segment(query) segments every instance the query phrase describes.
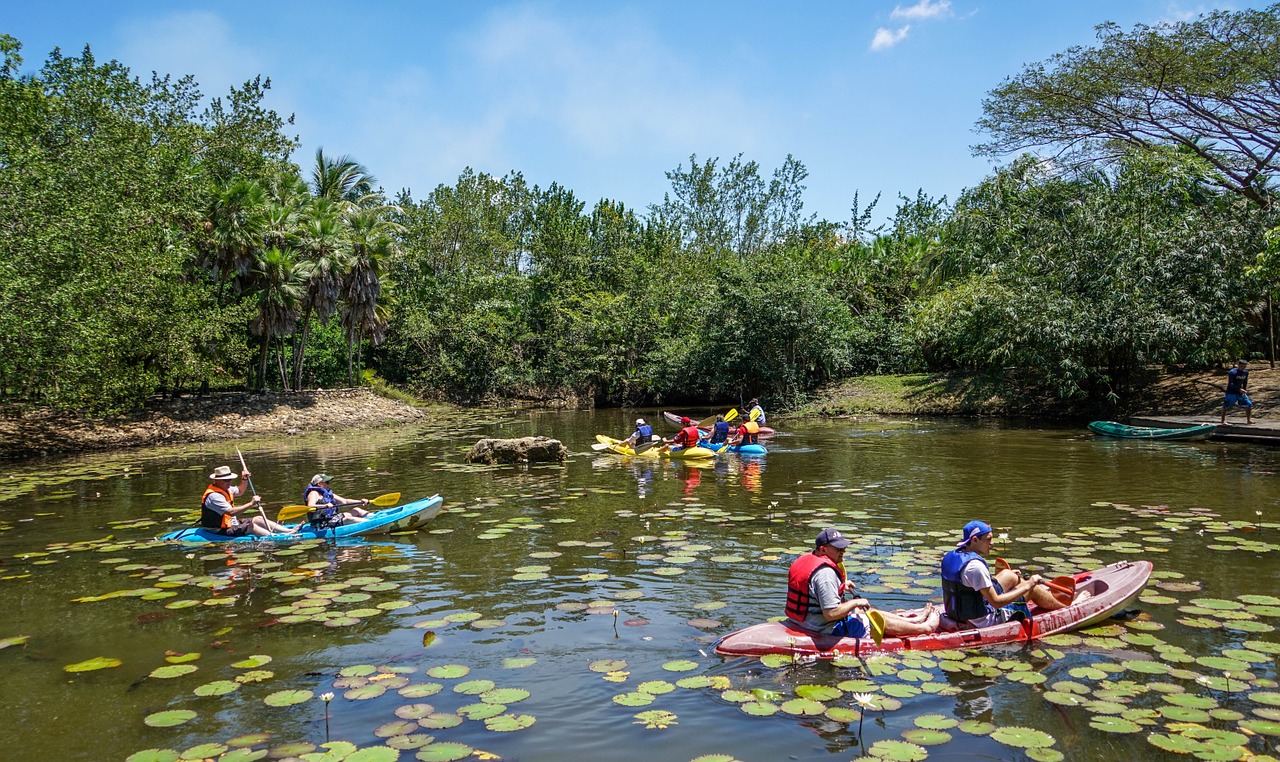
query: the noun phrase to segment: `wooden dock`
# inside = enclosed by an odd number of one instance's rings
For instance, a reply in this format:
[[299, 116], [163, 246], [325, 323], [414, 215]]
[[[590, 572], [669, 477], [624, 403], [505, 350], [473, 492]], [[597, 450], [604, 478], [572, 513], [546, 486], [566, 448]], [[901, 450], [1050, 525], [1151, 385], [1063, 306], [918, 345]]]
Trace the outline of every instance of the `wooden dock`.
[[[1220, 441], [1234, 441], [1275, 444], [1280, 445], [1280, 421], [1255, 418], [1253, 424], [1245, 425], [1243, 412], [1234, 409], [1228, 416], [1226, 425], [1218, 425], [1209, 438]], [[1217, 413], [1211, 414], [1176, 416], [1132, 416], [1129, 421], [1130, 425], [1144, 427], [1169, 428], [1182, 428], [1209, 423], [1218, 424], [1219, 418]]]

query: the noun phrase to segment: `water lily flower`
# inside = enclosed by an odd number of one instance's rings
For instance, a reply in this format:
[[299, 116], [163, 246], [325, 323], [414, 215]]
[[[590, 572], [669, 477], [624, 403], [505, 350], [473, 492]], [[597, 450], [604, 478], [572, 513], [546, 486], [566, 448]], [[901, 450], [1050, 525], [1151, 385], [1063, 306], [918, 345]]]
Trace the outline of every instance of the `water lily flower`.
[[334, 692], [327, 692], [320, 695], [321, 700], [327, 703], [331, 701], [334, 697]]
[[855, 703], [864, 708], [874, 708], [875, 706], [874, 696], [870, 693], [853, 693], [851, 697]]

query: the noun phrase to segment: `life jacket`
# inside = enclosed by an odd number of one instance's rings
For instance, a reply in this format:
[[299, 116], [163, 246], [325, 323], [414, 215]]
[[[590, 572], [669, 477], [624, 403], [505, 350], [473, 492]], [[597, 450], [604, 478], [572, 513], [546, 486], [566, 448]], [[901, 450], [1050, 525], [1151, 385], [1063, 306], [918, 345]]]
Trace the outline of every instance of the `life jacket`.
[[647, 424], [636, 426], [636, 438], [635, 443], [638, 444], [649, 442], [653, 436], [653, 430], [651, 426]]
[[674, 438], [674, 443], [683, 447], [693, 447], [697, 446], [701, 433], [696, 425], [690, 425], [681, 429]]
[[213, 529], [225, 529], [237, 525], [238, 521], [234, 516], [216, 511], [206, 505], [207, 498], [212, 494], [219, 494], [223, 496], [229, 505], [233, 505], [232, 495], [229, 490], [214, 484], [209, 484], [201, 498], [201, 527]]
[[965, 585], [962, 580], [963, 571], [969, 564], [975, 561], [987, 566], [986, 561], [977, 553], [970, 551], [952, 550], [944, 555], [941, 564], [941, 573], [944, 608], [947, 616], [958, 622], [966, 622], [970, 620], [982, 618], [993, 611], [981, 593]]
[[787, 617], [797, 622], [804, 622], [808, 613], [815, 604], [810, 594], [810, 579], [822, 567], [830, 567], [836, 572], [842, 586], [846, 579], [846, 575], [842, 567], [825, 556], [810, 552], [798, 557], [790, 567], [788, 577], [788, 592], [785, 611]]
[[740, 444], [758, 444], [759, 438], [760, 425], [753, 421], [747, 421], [742, 424], [739, 429], [739, 434], [741, 439]]
[[1247, 388], [1248, 376], [1249, 371], [1246, 369], [1233, 368], [1228, 373], [1228, 380], [1225, 394], [1241, 394]]
[[720, 444], [727, 440], [731, 428], [729, 423], [724, 421], [718, 421], [714, 423], [710, 438], [710, 444]]
[[307, 515], [309, 524], [317, 528], [326, 528], [341, 524], [342, 520], [337, 510], [332, 504], [335, 500], [333, 491], [316, 485], [310, 485], [303, 490], [303, 504], [307, 503], [309, 496], [313, 491], [320, 494], [320, 502], [309, 511]]

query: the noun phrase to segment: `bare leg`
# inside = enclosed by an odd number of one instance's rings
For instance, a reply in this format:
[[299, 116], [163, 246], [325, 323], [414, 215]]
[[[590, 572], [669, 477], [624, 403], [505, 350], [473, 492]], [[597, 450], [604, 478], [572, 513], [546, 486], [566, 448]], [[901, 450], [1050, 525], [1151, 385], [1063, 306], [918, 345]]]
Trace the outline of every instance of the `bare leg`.
[[294, 533], [304, 525], [300, 524], [296, 527], [289, 527], [270, 520], [262, 516], [257, 516], [250, 519], [251, 531], [258, 536], [264, 536], [272, 534], [289, 534]]
[[880, 612], [884, 619], [885, 625], [885, 636], [892, 637], [900, 637], [932, 633], [938, 628], [940, 612], [930, 604], [927, 607], [927, 616], [922, 620], [913, 620], [897, 614]]
[[1031, 602], [1035, 604], [1041, 610], [1049, 611], [1064, 608], [1069, 603], [1064, 603], [1058, 600], [1047, 586], [1042, 585], [1038, 585], [1031, 590], [1027, 596]]

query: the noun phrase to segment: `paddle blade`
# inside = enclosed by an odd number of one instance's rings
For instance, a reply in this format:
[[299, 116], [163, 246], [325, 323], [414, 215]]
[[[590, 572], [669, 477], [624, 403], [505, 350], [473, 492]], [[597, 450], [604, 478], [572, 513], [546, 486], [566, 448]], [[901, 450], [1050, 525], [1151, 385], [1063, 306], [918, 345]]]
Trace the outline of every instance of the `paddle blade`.
[[870, 623], [871, 637], [878, 648], [881, 644], [885, 633], [885, 621], [881, 612], [873, 609], [868, 611], [868, 619]]
[[597, 443], [591, 445], [591, 449], [595, 451], [603, 451], [608, 449], [611, 445], [607, 443]]
[[648, 450], [656, 445], [661, 443], [661, 440], [651, 440], [647, 442], [640, 443], [635, 446], [633, 451], [637, 455]]
[[276, 521], [281, 523], [304, 516], [309, 512], [310, 507], [306, 505], [289, 505], [281, 508], [277, 516]]
[[401, 493], [397, 492], [383, 494], [370, 500], [370, 504], [382, 507], [388, 507], [396, 505], [400, 501]]
[[698, 422], [698, 428], [704, 428], [710, 426], [716, 422], [716, 416], [713, 415]]
[[995, 567], [997, 571], [1011, 569], [1011, 565], [1004, 559], [1000, 557], [995, 557]]
[[726, 422], [731, 421], [738, 417], [739, 412], [736, 408], [730, 410], [725, 414], [724, 419]]
[[754, 408], [751, 412], [749, 419], [750, 421], [754, 421], [758, 419], [762, 414], [762, 409], [758, 408]]
[[726, 452], [729, 446], [727, 442], [724, 444], [715, 451], [717, 454]]

